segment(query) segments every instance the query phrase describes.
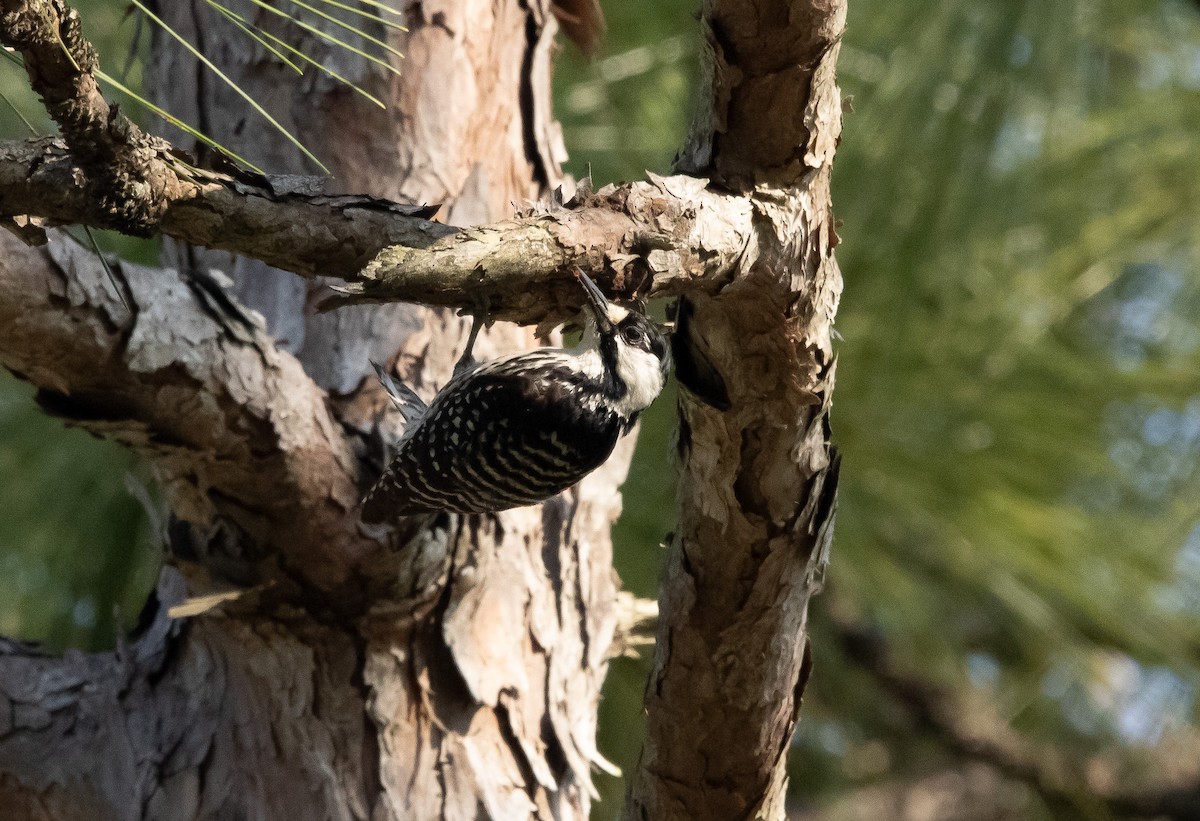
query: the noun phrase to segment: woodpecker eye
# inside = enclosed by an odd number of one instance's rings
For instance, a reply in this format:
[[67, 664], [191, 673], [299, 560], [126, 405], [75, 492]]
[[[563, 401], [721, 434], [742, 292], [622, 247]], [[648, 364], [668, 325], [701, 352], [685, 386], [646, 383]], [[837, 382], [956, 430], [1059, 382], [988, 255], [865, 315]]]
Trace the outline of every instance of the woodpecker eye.
[[622, 336], [625, 342], [632, 346], [640, 346], [643, 342], [645, 337], [643, 331], [635, 325], [625, 328], [622, 332]]

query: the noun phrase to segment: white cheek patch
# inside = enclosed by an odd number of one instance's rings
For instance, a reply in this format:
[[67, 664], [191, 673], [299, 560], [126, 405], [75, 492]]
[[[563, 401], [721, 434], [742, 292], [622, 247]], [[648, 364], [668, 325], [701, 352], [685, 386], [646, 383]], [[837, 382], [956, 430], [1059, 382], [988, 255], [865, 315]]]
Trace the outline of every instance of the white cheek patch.
[[645, 410], [661, 392], [664, 386], [664, 379], [660, 361], [653, 354], [627, 345], [618, 338], [617, 375], [626, 386], [627, 394], [615, 404], [626, 415]]

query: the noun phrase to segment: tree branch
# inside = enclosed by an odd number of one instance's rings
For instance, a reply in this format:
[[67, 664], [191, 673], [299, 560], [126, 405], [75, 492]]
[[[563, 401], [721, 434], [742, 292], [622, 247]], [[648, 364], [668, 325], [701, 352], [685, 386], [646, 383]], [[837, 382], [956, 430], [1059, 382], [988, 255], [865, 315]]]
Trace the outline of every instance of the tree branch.
[[[111, 289], [99, 258], [64, 237], [53, 237], [46, 250], [29, 249], [12, 236], [0, 233], [0, 364], [38, 386], [38, 401], [49, 411], [93, 433], [118, 440], [148, 459], [171, 497], [173, 511], [183, 519], [208, 527], [220, 516], [225, 525], [245, 530], [267, 555], [214, 557], [210, 565], [242, 568], [241, 573], [256, 574], [277, 559], [285, 575], [329, 592], [349, 584], [359, 562], [378, 546], [357, 532], [351, 512], [359, 501], [358, 465], [342, 432], [330, 414], [324, 394], [291, 356], [280, 351], [252, 316], [241, 311], [207, 275], [181, 276], [173, 271], [122, 264], [114, 267], [115, 282], [125, 290], [125, 305]], [[219, 534], [209, 533], [208, 551], [221, 552]]]
[[60, 0], [0, 0], [0, 42], [21, 52], [32, 87], [62, 131], [63, 142], [49, 139], [0, 144], [0, 216], [43, 219], [54, 225], [77, 223], [141, 236], [162, 233], [196, 245], [232, 251], [305, 276], [329, 275], [350, 278], [380, 249], [395, 242], [419, 247], [453, 230], [427, 221], [438, 207], [404, 206], [367, 197], [326, 197], [320, 179], [285, 177], [273, 180], [236, 170], [231, 175], [200, 170], [182, 161], [166, 140], [147, 135], [102, 98], [95, 74], [100, 64], [94, 48], [82, 35], [78, 13]]
[[[351, 278], [384, 247], [396, 243], [420, 248], [455, 230], [427, 219], [436, 208], [398, 204], [366, 196], [334, 196], [323, 193], [323, 180], [305, 177], [265, 177], [243, 173], [227, 174], [198, 170], [161, 149], [146, 161], [146, 174], [164, 199], [157, 221], [147, 228], [194, 244], [235, 252], [301, 275]], [[81, 182], [77, 160], [60, 140], [48, 139], [0, 143], [0, 217], [33, 216], [54, 224], [80, 224], [124, 231], [106, 210], [97, 205]]]
[[914, 722], [957, 756], [983, 762], [1009, 778], [1028, 784], [1052, 806], [1092, 814], [1101, 805], [1106, 814], [1118, 817], [1152, 817], [1183, 820], [1200, 817], [1200, 785], [1113, 793], [1073, 786], [1087, 784], [1080, 766], [1072, 767], [1058, 755], [1037, 748], [998, 720], [988, 720], [988, 714], [964, 702], [957, 694], [925, 678], [902, 669], [882, 635], [844, 616], [835, 603], [823, 611], [844, 656], [870, 674], [884, 691], [908, 712]]
[[63, 131], [65, 143], [49, 139], [0, 144], [0, 217], [19, 218], [20, 235], [28, 238], [30, 217], [53, 224], [81, 224], [141, 235], [161, 233], [195, 245], [234, 252], [304, 276], [333, 276], [356, 282], [325, 309], [353, 303], [407, 301], [470, 309], [486, 304], [492, 318], [528, 323], [560, 320], [576, 312], [581, 298], [570, 270], [582, 267], [624, 296], [677, 294], [688, 288], [712, 292], [729, 280], [734, 266], [747, 252], [752, 233], [750, 200], [705, 191], [705, 180], [689, 177], [660, 178], [577, 197], [572, 210], [540, 208], [521, 219], [463, 232], [427, 220], [438, 208], [400, 205], [367, 197], [327, 196], [319, 179], [202, 171], [180, 160], [165, 141], [147, 136], [104, 100], [93, 76], [99, 65], [93, 48], [81, 35], [78, 14], [59, 0], [3, 0], [0, 40], [22, 52], [32, 84]]
[[[691, 291], [714, 293], [732, 279], [735, 264], [745, 264], [751, 251], [753, 207], [749, 198], [710, 191], [702, 178], [650, 176], [650, 180], [581, 194], [562, 208], [538, 208], [523, 217], [463, 231], [427, 220], [433, 210], [362, 196], [333, 196], [322, 193], [322, 180], [303, 177], [267, 177], [199, 171], [162, 152], [149, 164], [167, 199], [154, 230], [190, 243], [231, 251], [304, 276], [335, 276], [355, 283], [323, 306], [326, 310], [353, 303], [406, 301], [471, 310], [486, 300], [491, 317], [529, 324], [571, 317], [582, 301], [570, 271], [578, 267], [590, 272], [612, 292], [626, 296], [665, 296]], [[0, 216], [33, 216], [55, 223], [120, 229], [79, 183], [76, 161], [59, 140], [0, 143]]]
[[585, 189], [563, 208], [538, 208], [523, 217], [476, 228], [466, 229], [419, 250], [395, 245], [383, 250], [326, 309], [352, 303], [402, 300], [463, 307], [464, 300], [485, 298], [492, 317], [530, 324], [570, 316], [581, 304], [581, 293], [570, 272], [577, 267], [593, 273], [613, 292], [628, 297], [656, 297], [691, 292], [715, 293], [732, 279], [735, 266], [749, 254], [753, 230], [751, 199], [708, 190], [707, 180], [684, 176], [662, 177], [650, 173], [649, 181], [607, 187], [593, 194]]
[[83, 36], [78, 12], [59, 0], [0, 0], [0, 43], [21, 52], [32, 89], [40, 96], [83, 172], [88, 197], [113, 226], [129, 234], [147, 235], [161, 216], [165, 192], [153, 184], [154, 176], [149, 174], [151, 157], [166, 147], [164, 142], [145, 134], [114, 107], [110, 108], [101, 93], [94, 74], [100, 64], [95, 49]]
[[704, 103], [676, 167], [710, 179], [716, 189], [744, 194], [750, 202], [750, 242], [717, 294], [690, 292], [681, 303], [673, 350], [710, 389], [681, 394], [678, 448], [681, 467], [679, 528], [670, 544], [663, 576], [654, 666], [646, 691], [647, 738], [637, 772], [630, 781], [624, 816], [631, 819], [782, 819], [785, 815], [786, 757], [809, 670], [806, 630], [808, 601], [820, 588], [836, 507], [838, 463], [831, 446], [828, 416], [835, 370], [831, 328], [841, 289], [830, 195], [831, 164], [841, 129], [841, 99], [835, 80], [837, 48], [845, 22], [845, 0], [705, 0], [702, 16], [708, 47], [701, 67]]

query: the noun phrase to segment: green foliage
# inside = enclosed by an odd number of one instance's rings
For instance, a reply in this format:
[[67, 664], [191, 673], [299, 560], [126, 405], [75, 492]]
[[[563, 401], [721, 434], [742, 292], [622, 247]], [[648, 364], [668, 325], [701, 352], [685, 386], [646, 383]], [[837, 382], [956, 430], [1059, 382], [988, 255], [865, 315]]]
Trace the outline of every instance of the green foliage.
[[[125, 449], [67, 428], [38, 411], [28, 386], [0, 371], [0, 634], [42, 641], [51, 652], [68, 647], [99, 648], [112, 647], [120, 630], [134, 621], [157, 574], [159, 545], [154, 544], [141, 504], [125, 488], [126, 478], [136, 467]], [[18, 139], [55, 133], [55, 127], [32, 92], [18, 58], [0, 61], [0, 139]], [[133, 27], [121, 5], [97, 0], [80, 2], [85, 30], [97, 45], [106, 64], [119, 66], [133, 47]], [[100, 249], [149, 264], [157, 258], [157, 244], [101, 231], [93, 232]], [[129, 84], [140, 85], [140, 66], [135, 62], [119, 70]], [[89, 242], [82, 231], [77, 238]], [[149, 484], [145, 476], [137, 484]]]
[[[982, 652], [999, 662], [997, 693], [1017, 705], [1008, 718], [1048, 742], [1064, 743], [1063, 726], [1043, 721], [1038, 685], [1065, 669], [1080, 682], [1094, 681], [1099, 650], [1170, 668], [1185, 681], [1196, 682], [1198, 611], [1162, 607], [1163, 594], [1175, 585], [1179, 552], [1198, 517], [1194, 437], [1186, 433], [1196, 413], [1196, 220], [1200, 147], [1189, 126], [1200, 115], [1195, 68], [1200, 32], [1193, 7], [1171, 2], [946, 3], [914, 9], [861, 0], [854, 7], [842, 76], [855, 105], [838, 159], [835, 200], [847, 239], [838, 256], [848, 281], [838, 326], [846, 338], [839, 364], [836, 434], [846, 453], [834, 595], [851, 601], [915, 668], [962, 687], [967, 652]], [[1114, 732], [1115, 713], [1079, 734], [1085, 747]], [[824, 699], [845, 691], [844, 682], [822, 672], [815, 690]]]
[[562, 123], [571, 158], [566, 169], [578, 179], [592, 174], [598, 186], [608, 183], [642, 177], [644, 170], [667, 171], [684, 135], [690, 114], [698, 46], [699, 27], [694, 16], [698, 4], [692, 0], [663, 0], [650, 7], [635, 0], [605, 0], [603, 5], [609, 27], [604, 48], [592, 64], [572, 48], [564, 51], [555, 67], [556, 114]]
[[68, 430], [39, 411], [28, 387], [5, 375], [0, 384], [0, 634], [40, 639], [52, 650], [73, 646], [112, 646], [119, 629], [133, 623], [157, 575], [158, 561], [142, 507], [125, 488], [126, 477], [134, 468], [132, 457], [113, 444], [97, 440], [78, 430]]

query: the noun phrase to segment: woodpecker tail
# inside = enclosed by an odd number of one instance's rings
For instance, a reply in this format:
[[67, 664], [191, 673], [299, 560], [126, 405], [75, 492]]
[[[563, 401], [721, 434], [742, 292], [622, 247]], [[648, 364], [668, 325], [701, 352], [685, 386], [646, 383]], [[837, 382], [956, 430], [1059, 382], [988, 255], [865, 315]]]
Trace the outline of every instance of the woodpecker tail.
[[380, 382], [397, 408], [405, 419], [406, 428], [410, 427], [426, 413], [427, 407], [424, 401], [408, 386], [402, 382], [396, 382], [378, 362], [370, 361]]

